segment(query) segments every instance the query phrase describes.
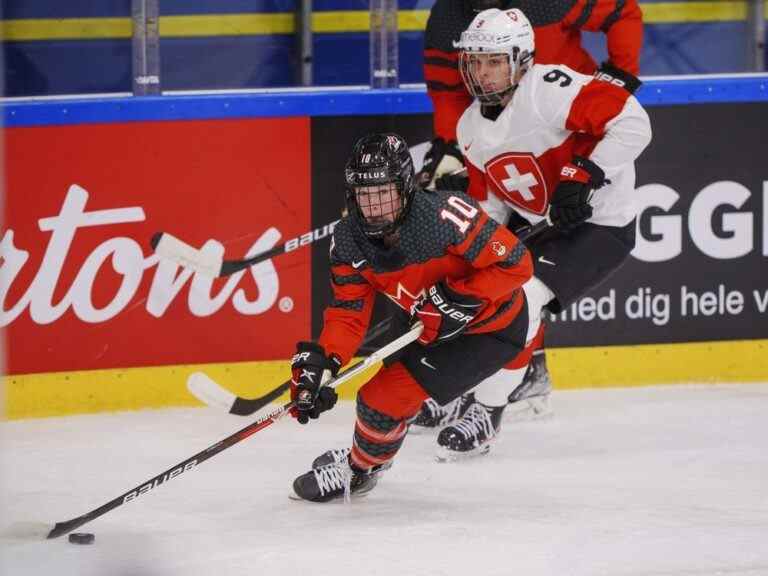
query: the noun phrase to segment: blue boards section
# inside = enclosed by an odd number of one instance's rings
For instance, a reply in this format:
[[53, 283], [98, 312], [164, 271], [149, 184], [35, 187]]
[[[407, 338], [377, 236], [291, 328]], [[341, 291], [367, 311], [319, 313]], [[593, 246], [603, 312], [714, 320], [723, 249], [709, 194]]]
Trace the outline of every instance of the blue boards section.
[[[8, 25], [19, 24], [27, 32], [2, 42], [4, 61], [3, 96], [21, 96], [108, 93], [131, 90], [131, 41], [116, 31], [113, 20], [130, 18], [131, 0], [76, 0], [55, 2], [51, 0], [0, 0], [2, 19]], [[296, 87], [297, 48], [295, 36], [285, 29], [286, 18], [291, 22], [298, 0], [161, 0], [160, 16], [196, 16], [161, 41], [161, 82], [164, 90]], [[751, 65], [747, 41], [752, 31], [739, 11], [712, 11], [717, 1], [706, 0], [699, 5], [678, 1], [666, 2], [676, 15], [673, 23], [659, 18], [659, 12], [645, 23], [640, 70], [645, 75], [730, 73], [748, 71]], [[335, 11], [337, 25], [316, 30], [313, 39], [313, 85], [321, 86], [369, 84], [369, 36], [358, 27], [370, 9], [368, 0], [315, 0], [311, 6], [315, 15]], [[423, 83], [422, 65], [423, 31], [410, 29], [400, 31], [400, 83]], [[401, 0], [397, 3], [402, 14], [409, 17], [408, 11], [419, 11], [416, 21], [421, 22], [434, 0]], [[599, 62], [606, 58], [604, 35], [584, 33], [584, 44]], [[247, 27], [247, 33], [237, 33], [238, 16], [259, 15], [260, 27]], [[62, 40], [57, 34], [61, 19], [75, 20], [83, 29], [69, 28], [73, 37]], [[236, 19], [222, 29], [220, 20], [234, 15]], [[641, 0], [641, 5], [652, 5], [654, 0]]]
[[[431, 114], [431, 104], [423, 87], [406, 90], [380, 90], [358, 89], [310, 91], [272, 91], [225, 94], [219, 93], [154, 97], [131, 97], [60, 100], [29, 100], [7, 101], [3, 109], [5, 127], [115, 122], [254, 117], [378, 115], [385, 114]], [[750, 75], [677, 79], [647, 80], [638, 93], [638, 97], [645, 106], [740, 102], [768, 102], [768, 75]]]
[[[63, 18], [75, 18], [124, 17], [131, 15], [131, 0], [68, 0], [64, 1], [46, 0], [2, 0], [2, 18], [7, 19]], [[159, 7], [161, 15], [246, 13], [292, 12], [297, 4], [294, 0], [162, 0]], [[357, 4], [357, 8], [321, 8], [324, 9], [367, 9], [367, 5]], [[332, 0], [332, 4], [349, 6], [349, 2], [342, 0]]]
[[131, 16], [131, 0], [70, 0], [57, 2], [49, 0], [2, 0], [2, 19], [69, 18], [79, 18], [118, 17]]
[[[161, 40], [161, 75], [163, 88], [168, 90], [285, 87], [295, 86], [296, 43], [292, 34], [265, 34], [248, 36], [222, 36], [167, 38]], [[5, 96], [99, 93], [131, 90], [131, 43], [129, 39], [101, 39], [45, 40], [3, 43], [5, 62]], [[646, 26], [644, 46], [641, 56], [641, 70], [648, 75], [724, 73], [747, 70], [746, 30], [743, 21], [700, 24], [662, 24]], [[314, 84], [319, 86], [369, 84], [369, 37], [367, 32], [316, 33], [313, 38], [314, 62], [313, 68]], [[423, 83], [423, 32], [400, 32], [399, 44], [401, 83]], [[603, 36], [586, 34], [584, 45], [601, 61], [606, 57]]]
[[[369, 54], [368, 45], [369, 33], [325, 34], [316, 34], [313, 41], [314, 57], [314, 84], [321, 86], [335, 86], [355, 84], [369, 84]], [[400, 57], [399, 79], [401, 84], [423, 83], [423, 34], [419, 32], [400, 32], [398, 49]]]
[[[132, 49], [130, 39], [92, 39], [88, 40], [71, 40], [16, 42], [4, 43], [5, 77], [5, 96], [13, 97], [17, 96], [34, 95], [123, 92], [129, 92], [132, 88], [131, 63]], [[92, 73], [86, 74], [86, 69]]]
[[[288, 35], [213, 37], [203, 40], [192, 38], [167, 38], [161, 40], [161, 75], [163, 88], [179, 90], [220, 89], [269, 86], [276, 87], [291, 87], [294, 83], [294, 71], [291, 65], [295, 54], [294, 40]], [[113, 92], [130, 92], [132, 88], [131, 65], [132, 45], [129, 39], [97, 39], [15, 43], [5, 43], [4, 48], [6, 71], [6, 96], [106, 93]], [[327, 67], [334, 78], [340, 67]], [[359, 64], [356, 58], [343, 71]], [[90, 74], [79, 73], [89, 69]], [[359, 83], [368, 81], [360, 78]]]

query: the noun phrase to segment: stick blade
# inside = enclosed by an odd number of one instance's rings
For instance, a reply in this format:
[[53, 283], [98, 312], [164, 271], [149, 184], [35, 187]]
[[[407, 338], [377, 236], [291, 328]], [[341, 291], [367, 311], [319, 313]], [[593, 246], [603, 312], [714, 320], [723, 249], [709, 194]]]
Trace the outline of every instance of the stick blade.
[[205, 404], [211, 407], [222, 409], [229, 412], [237, 399], [235, 395], [221, 386], [203, 372], [194, 372], [187, 378], [187, 388], [192, 395]]
[[290, 387], [290, 381], [282, 384], [262, 397], [250, 399], [239, 397], [236, 398], [229, 412], [234, 415], [243, 416], [249, 416], [257, 412], [271, 403], [284, 394]]
[[214, 278], [219, 276], [222, 268], [222, 259], [197, 249], [182, 241], [169, 233], [159, 232], [152, 236], [151, 244], [152, 242], [156, 254], [162, 258]]

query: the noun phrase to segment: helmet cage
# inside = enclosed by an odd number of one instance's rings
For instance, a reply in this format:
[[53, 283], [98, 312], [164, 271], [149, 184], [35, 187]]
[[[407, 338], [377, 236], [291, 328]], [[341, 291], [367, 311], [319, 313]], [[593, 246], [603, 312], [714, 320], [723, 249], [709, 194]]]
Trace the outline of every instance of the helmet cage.
[[408, 147], [403, 139], [392, 133], [365, 137], [357, 143], [345, 170], [346, 192], [346, 203], [348, 210], [366, 236], [372, 238], [381, 238], [391, 234], [401, 225], [410, 207], [414, 191], [415, 172]]
[[[459, 59], [459, 69], [461, 77], [469, 92], [483, 104], [501, 104], [504, 100], [516, 87], [523, 72], [532, 64], [534, 55], [534, 45], [532, 29], [526, 17], [517, 9], [505, 11], [490, 9], [477, 15], [468, 29], [463, 32], [457, 46], [460, 50]], [[509, 70], [507, 79], [502, 82], [502, 86], [492, 90], [485, 89], [477, 71], [481, 59], [486, 59], [501, 55], [506, 56]]]

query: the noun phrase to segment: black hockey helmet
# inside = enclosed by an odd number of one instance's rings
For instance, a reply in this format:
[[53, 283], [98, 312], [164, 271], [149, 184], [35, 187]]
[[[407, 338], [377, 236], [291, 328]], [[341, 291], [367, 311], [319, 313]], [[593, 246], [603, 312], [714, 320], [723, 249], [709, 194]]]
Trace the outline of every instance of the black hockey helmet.
[[358, 140], [347, 163], [345, 172], [346, 188], [346, 203], [349, 213], [354, 217], [364, 234], [371, 238], [379, 238], [389, 235], [401, 225], [410, 207], [415, 191], [415, 171], [407, 142], [400, 136], [394, 133], [371, 134]]

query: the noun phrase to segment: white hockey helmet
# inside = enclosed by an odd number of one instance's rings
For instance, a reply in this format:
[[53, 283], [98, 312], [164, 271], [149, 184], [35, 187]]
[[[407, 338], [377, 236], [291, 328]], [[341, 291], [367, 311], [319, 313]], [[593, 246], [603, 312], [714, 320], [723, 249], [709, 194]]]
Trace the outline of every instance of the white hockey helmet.
[[[535, 48], [533, 27], [520, 9], [501, 10], [493, 8], [479, 13], [463, 33], [457, 46], [460, 50], [459, 67], [462, 78], [470, 93], [484, 104], [500, 104], [509, 93], [513, 91], [523, 73], [533, 62]], [[504, 55], [508, 64], [508, 75], [500, 80], [493, 81], [483, 77], [484, 65], [495, 55]]]

